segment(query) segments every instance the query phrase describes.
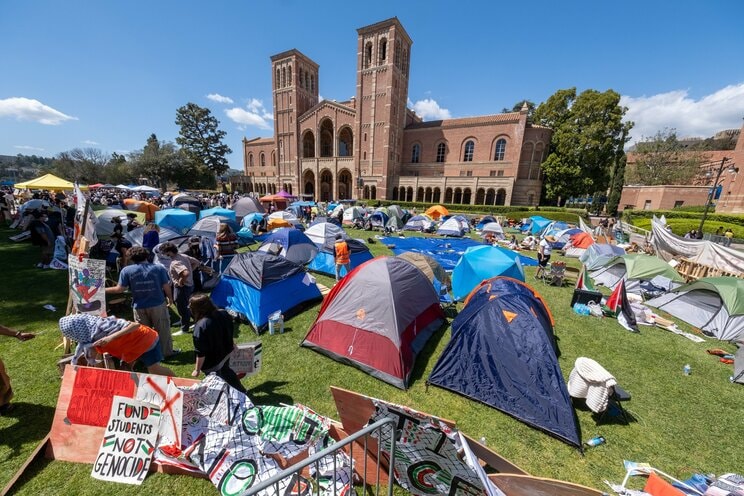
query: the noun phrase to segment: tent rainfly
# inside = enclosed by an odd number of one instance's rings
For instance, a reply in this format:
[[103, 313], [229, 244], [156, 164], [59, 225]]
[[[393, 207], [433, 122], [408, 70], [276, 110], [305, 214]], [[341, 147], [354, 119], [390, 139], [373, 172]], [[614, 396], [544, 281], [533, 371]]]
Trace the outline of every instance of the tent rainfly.
[[[57, 190], [74, 190], [74, 183], [58, 177], [52, 174], [46, 174], [31, 180], [19, 183], [15, 183], [14, 188], [19, 189]], [[81, 185], [80, 190], [87, 190], [89, 186], [85, 185]]]
[[590, 276], [596, 285], [603, 285], [613, 290], [621, 280], [625, 280], [627, 293], [641, 294], [641, 282], [650, 281], [656, 277], [661, 276], [677, 283], [685, 282], [672, 266], [660, 259], [643, 254], [627, 254], [622, 256], [616, 257], [607, 262], [605, 266], [591, 272]]

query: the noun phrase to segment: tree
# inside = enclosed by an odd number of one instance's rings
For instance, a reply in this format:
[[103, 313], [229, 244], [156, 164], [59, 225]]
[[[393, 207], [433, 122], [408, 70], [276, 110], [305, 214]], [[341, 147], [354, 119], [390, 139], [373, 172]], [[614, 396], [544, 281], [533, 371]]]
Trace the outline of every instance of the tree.
[[105, 180], [105, 167], [109, 160], [109, 155], [99, 149], [93, 148], [75, 148], [68, 151], [62, 152], [56, 156], [47, 170], [52, 173], [67, 180], [84, 184], [91, 184], [100, 182]]
[[521, 100], [513, 105], [511, 109], [507, 108], [506, 107], [502, 109], [502, 113], [517, 112], [521, 111], [522, 107], [526, 104], [528, 108], [528, 118], [532, 118], [536, 109], [536, 104], [529, 100]]
[[133, 163], [127, 161], [125, 156], [114, 152], [111, 156], [105, 167], [104, 182], [111, 184], [126, 184], [135, 182], [138, 176]]
[[700, 165], [707, 160], [703, 151], [691, 151], [681, 145], [674, 129], [664, 129], [663, 131], [659, 131], [650, 139], [643, 138], [633, 153], [633, 162], [628, 168], [627, 183], [645, 185], [680, 184], [688, 184], [699, 171]]
[[190, 171], [184, 170], [184, 155], [177, 149], [173, 143], [159, 141], [155, 134], [151, 134], [148, 138], [145, 147], [140, 151], [136, 151], [130, 154], [130, 158], [133, 163], [133, 169], [137, 177], [145, 178], [162, 189], [166, 189], [171, 182], [184, 186], [179, 179], [183, 176], [187, 176]]
[[576, 88], [570, 88], [558, 91], [536, 109], [533, 119], [535, 123], [552, 128], [553, 132], [548, 157], [542, 165], [547, 198], [557, 200], [559, 204], [568, 197], [592, 194], [596, 196], [605, 194], [613, 174], [613, 169], [622, 155], [628, 132], [634, 124], [622, 121], [627, 109], [619, 105], [620, 95], [611, 89], [604, 92], [587, 90], [576, 96]]
[[177, 110], [176, 123], [180, 127], [179, 136], [175, 141], [181, 146], [187, 157], [194, 165], [206, 167], [213, 175], [222, 175], [230, 168], [226, 156], [233, 151], [221, 141], [227, 133], [218, 129], [219, 121], [211, 115], [210, 110], [199, 106], [193, 103], [189, 103]]

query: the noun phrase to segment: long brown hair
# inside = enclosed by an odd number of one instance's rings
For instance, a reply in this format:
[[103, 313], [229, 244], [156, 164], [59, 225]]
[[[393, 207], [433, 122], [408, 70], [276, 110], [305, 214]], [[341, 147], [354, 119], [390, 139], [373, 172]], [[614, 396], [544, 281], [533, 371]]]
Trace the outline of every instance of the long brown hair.
[[189, 309], [195, 321], [197, 321], [209, 315], [217, 310], [217, 308], [207, 293], [201, 293], [192, 296], [189, 301]]

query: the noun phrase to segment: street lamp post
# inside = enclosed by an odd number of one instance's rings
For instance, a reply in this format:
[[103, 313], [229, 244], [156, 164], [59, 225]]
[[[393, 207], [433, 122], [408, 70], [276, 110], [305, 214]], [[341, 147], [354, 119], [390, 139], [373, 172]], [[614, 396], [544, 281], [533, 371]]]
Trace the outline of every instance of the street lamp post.
[[[703, 229], [708, 213], [711, 204], [716, 190], [719, 184], [719, 182], [727, 161], [730, 160], [728, 157], [723, 157], [719, 166], [716, 174], [715, 179], [711, 188], [708, 195], [705, 207], [700, 223], [698, 230], [699, 235], [703, 235]], [[738, 169], [731, 164], [728, 169], [730, 173], [731, 172], [738, 172]], [[707, 173], [710, 174], [710, 171]]]

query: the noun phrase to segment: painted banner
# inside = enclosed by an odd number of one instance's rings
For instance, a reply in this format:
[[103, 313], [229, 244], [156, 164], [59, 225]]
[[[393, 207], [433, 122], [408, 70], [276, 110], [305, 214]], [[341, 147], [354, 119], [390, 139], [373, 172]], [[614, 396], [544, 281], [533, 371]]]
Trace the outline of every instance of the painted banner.
[[85, 313], [97, 316], [105, 316], [106, 303], [105, 298], [105, 261], [87, 258], [80, 259], [72, 254], [68, 257], [69, 275], [69, 285], [76, 313]]
[[138, 485], [142, 483], [148, 472], [155, 447], [160, 421], [160, 409], [149, 403], [120, 396], [114, 396], [110, 416], [104, 435], [91, 475], [97, 479], [107, 481]]
[[230, 368], [236, 373], [239, 378], [249, 377], [259, 372], [262, 365], [262, 346], [261, 342], [252, 342], [248, 343], [243, 343], [236, 346], [230, 358]]
[[135, 399], [152, 404], [160, 408], [161, 418], [158, 431], [157, 442], [158, 448], [174, 446], [180, 448], [181, 444], [183, 394], [170, 377], [155, 375], [146, 375], [139, 384], [136, 392]]
[[[369, 421], [369, 425], [385, 418], [393, 418], [396, 423], [398, 436], [395, 442], [395, 459], [394, 470], [397, 483], [414, 495], [425, 496], [436, 494], [459, 495], [505, 495], [488, 480], [487, 476], [478, 465], [476, 457], [472, 455], [464, 437], [460, 436], [458, 430], [450, 427], [438, 419], [404, 407], [387, 403], [379, 400], [374, 400], [375, 411]], [[379, 439], [381, 449], [389, 461], [392, 429], [384, 429], [371, 435]]]

